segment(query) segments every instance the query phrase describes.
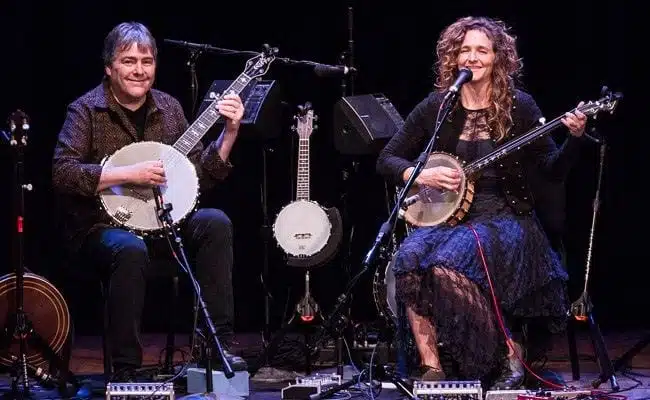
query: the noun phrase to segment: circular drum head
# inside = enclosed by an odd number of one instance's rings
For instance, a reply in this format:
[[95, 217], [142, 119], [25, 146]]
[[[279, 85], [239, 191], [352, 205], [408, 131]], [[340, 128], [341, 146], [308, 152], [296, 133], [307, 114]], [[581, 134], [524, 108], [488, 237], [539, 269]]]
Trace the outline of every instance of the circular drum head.
[[283, 208], [278, 215], [273, 226], [274, 236], [279, 245], [287, 254], [298, 257], [301, 256], [312, 256], [322, 250], [328, 242], [331, 234], [331, 223], [327, 214], [318, 204], [312, 201], [304, 200], [299, 200], [291, 203]]
[[[162, 161], [168, 183], [160, 187], [164, 202], [171, 204], [172, 208], [170, 214], [175, 225], [184, 219], [196, 206], [199, 189], [199, 183], [195, 168], [191, 161], [175, 148], [166, 144], [155, 142], [135, 142], [120, 149], [116, 152], [106, 161], [105, 166], [123, 166], [145, 161]], [[159, 231], [163, 227], [159, 217], [153, 190], [147, 187], [126, 184], [113, 186], [102, 191], [100, 196], [103, 207], [116, 223], [138, 232], [145, 232]]]
[[[408, 195], [411, 196], [418, 194], [420, 197], [418, 201], [410, 206], [404, 213], [404, 219], [410, 224], [417, 226], [435, 226], [445, 222], [452, 217], [461, 204], [463, 199], [463, 195], [467, 186], [466, 178], [462, 173], [459, 193], [426, 187], [422, 188], [414, 187], [410, 190]], [[433, 153], [428, 160], [425, 168], [430, 168], [438, 166], [444, 166], [456, 169], [462, 171], [462, 165], [455, 157], [442, 153]]]

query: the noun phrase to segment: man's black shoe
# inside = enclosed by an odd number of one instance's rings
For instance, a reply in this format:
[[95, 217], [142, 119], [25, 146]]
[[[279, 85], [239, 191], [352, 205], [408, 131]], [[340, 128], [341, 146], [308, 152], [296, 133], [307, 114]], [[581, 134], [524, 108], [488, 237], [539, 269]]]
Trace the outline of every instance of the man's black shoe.
[[[248, 365], [246, 361], [242, 357], [232, 354], [229, 350], [224, 349], [224, 356], [230, 365], [234, 372], [243, 371], [248, 371]], [[223, 364], [219, 355], [218, 352], [215, 351], [212, 358], [214, 367], [213, 369], [223, 370]]]

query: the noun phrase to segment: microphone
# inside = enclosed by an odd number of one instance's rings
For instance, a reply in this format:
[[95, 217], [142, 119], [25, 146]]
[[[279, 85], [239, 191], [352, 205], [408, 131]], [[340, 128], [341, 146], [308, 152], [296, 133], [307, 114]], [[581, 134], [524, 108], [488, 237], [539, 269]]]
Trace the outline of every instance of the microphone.
[[182, 47], [193, 49], [202, 50], [206, 50], [210, 48], [211, 46], [204, 44], [195, 43], [184, 41], [169, 39], [163, 39], [164, 42], [167, 43]]
[[415, 195], [408, 197], [404, 200], [402, 205], [405, 209], [419, 200], [420, 196], [419, 194], [415, 194]]
[[322, 77], [327, 77], [345, 75], [356, 72], [356, 69], [352, 67], [342, 66], [338, 66], [316, 63], [314, 63], [314, 71], [317, 76]]
[[434, 189], [427, 187], [416, 194], [409, 197], [405, 198], [402, 204], [402, 208], [407, 208], [418, 201], [422, 200], [423, 201], [436, 201], [429, 196], [433, 192], [431, 191], [435, 191], [441, 196], [448, 196], [448, 193], [458, 193], [454, 191], [449, 191], [445, 189], [439, 190], [441, 189]]
[[462, 85], [472, 80], [473, 74], [471, 70], [467, 68], [463, 68], [459, 70], [459, 73], [454, 83], [449, 87], [449, 92], [453, 93], [457, 93]]

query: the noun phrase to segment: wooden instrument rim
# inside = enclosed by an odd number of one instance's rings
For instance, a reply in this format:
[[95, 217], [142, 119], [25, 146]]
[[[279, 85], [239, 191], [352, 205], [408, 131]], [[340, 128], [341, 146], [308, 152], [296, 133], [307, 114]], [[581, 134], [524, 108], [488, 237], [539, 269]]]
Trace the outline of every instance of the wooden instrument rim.
[[[62, 349], [70, 333], [70, 313], [64, 298], [59, 290], [52, 284], [43, 277], [33, 273], [24, 273], [24, 290], [32, 290], [43, 295], [54, 307], [57, 322], [55, 335], [47, 343], [56, 354]], [[16, 277], [16, 273], [11, 273], [0, 277], [0, 297], [7, 295], [12, 291], [15, 291]], [[38, 352], [34, 354], [28, 354], [27, 361], [34, 364], [39, 365], [45, 362], [45, 358]], [[7, 365], [11, 365], [13, 361], [1, 354], [0, 363]], [[12, 310], [8, 310], [9, 316]], [[38, 328], [35, 325], [34, 329]]]

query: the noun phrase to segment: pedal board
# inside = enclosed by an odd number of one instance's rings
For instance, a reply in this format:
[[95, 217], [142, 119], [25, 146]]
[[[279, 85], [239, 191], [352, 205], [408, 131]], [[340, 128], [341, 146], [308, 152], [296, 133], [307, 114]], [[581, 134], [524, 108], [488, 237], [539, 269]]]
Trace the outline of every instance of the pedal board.
[[486, 392], [485, 400], [544, 400], [575, 399], [582, 399], [584, 400], [591, 399], [592, 393], [587, 390], [550, 391], [513, 390], [491, 390]]
[[130, 383], [109, 382], [106, 387], [106, 399], [122, 400], [133, 399], [150, 399], [171, 400], [175, 399], [174, 387], [172, 382], [165, 383], [161, 382], [137, 383]]
[[420, 399], [453, 400], [483, 400], [483, 393], [480, 381], [414, 381], [413, 392], [415, 397]]
[[341, 384], [341, 376], [336, 374], [317, 374], [297, 379], [295, 384], [291, 384], [281, 390], [281, 398], [284, 400], [302, 400], [309, 399], [311, 395], [318, 394]]
[[585, 390], [574, 390], [570, 391], [530, 391], [527, 393], [518, 395], [517, 400], [570, 400], [568, 399], [577, 400], [577, 399], [584, 400], [595, 400], [601, 397], [599, 396], [594, 396], [591, 391]]

